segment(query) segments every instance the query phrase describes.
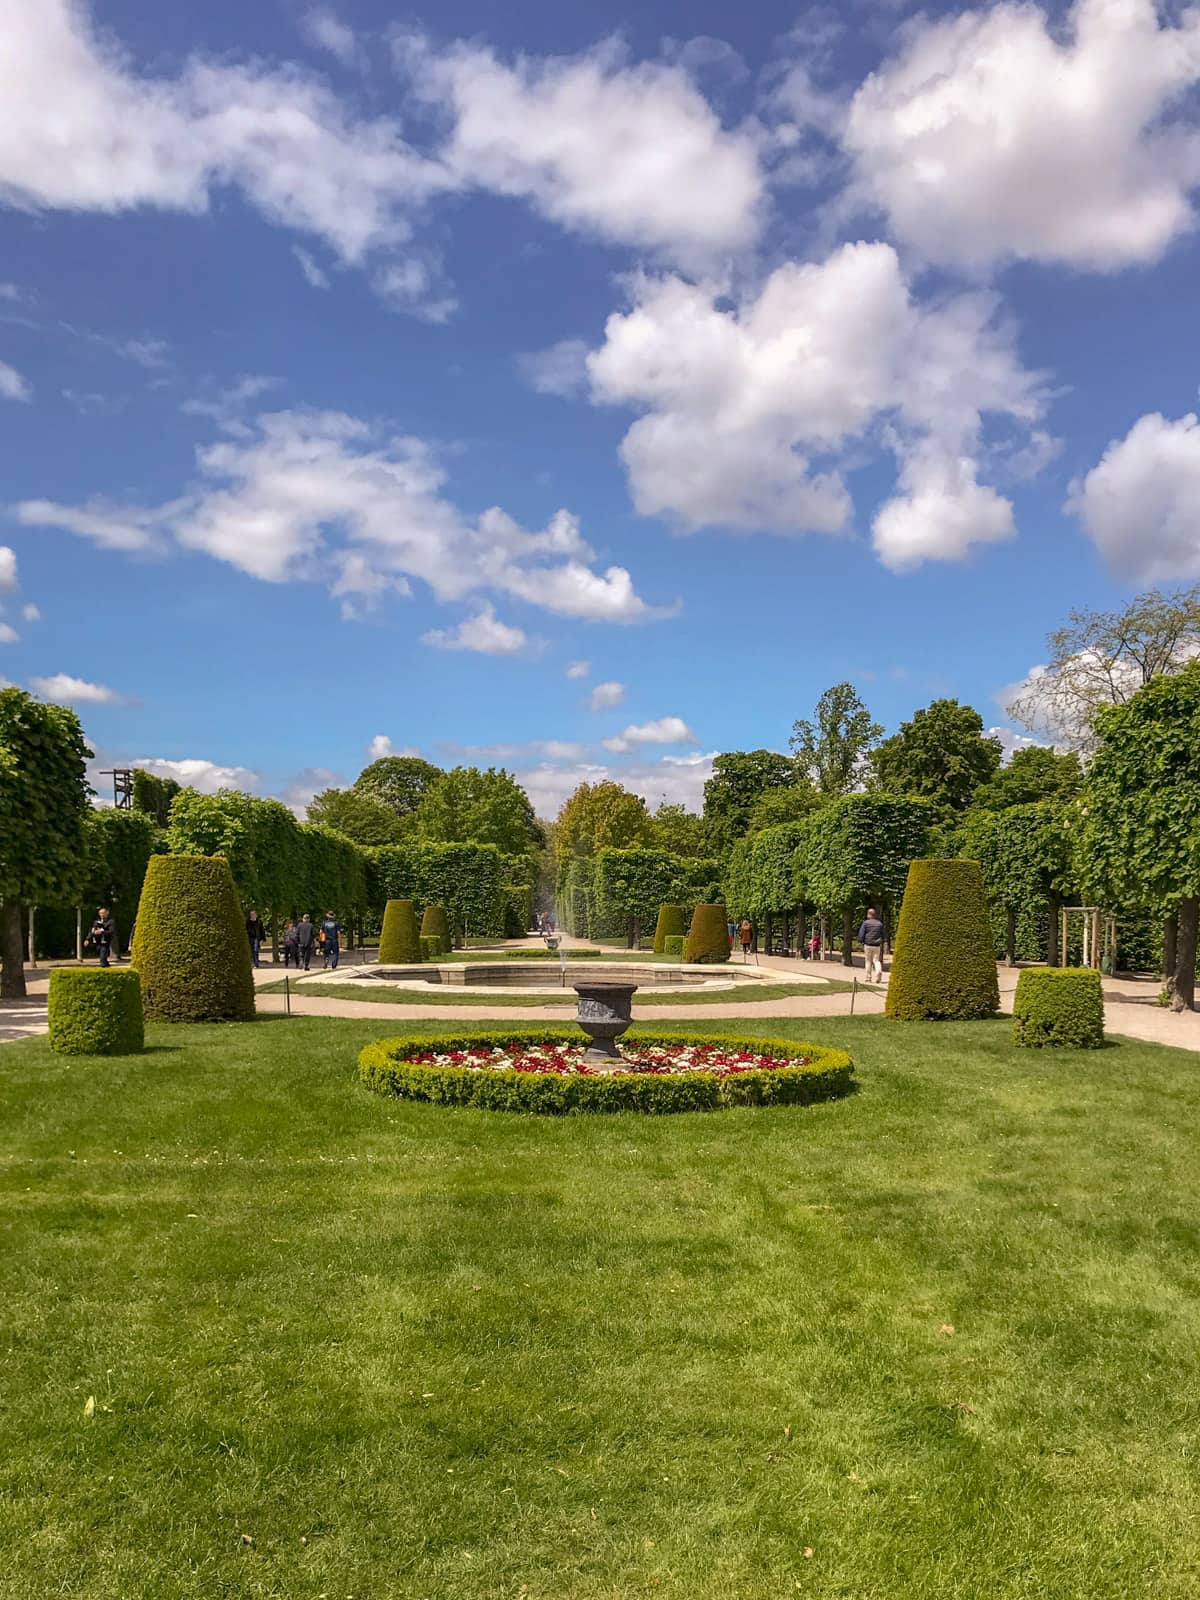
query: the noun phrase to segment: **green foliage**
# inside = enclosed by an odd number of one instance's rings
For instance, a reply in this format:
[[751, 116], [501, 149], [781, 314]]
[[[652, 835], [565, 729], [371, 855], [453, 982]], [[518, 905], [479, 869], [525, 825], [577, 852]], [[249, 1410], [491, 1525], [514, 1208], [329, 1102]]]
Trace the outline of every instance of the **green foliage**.
[[[649, 1074], [564, 1075], [432, 1066], [413, 1063], [410, 1058], [433, 1048], [446, 1053], [486, 1043], [502, 1047], [565, 1042], [579, 1044], [578, 1029], [535, 1026], [527, 1028], [469, 1030], [452, 1036], [411, 1034], [367, 1045], [359, 1055], [360, 1081], [377, 1093], [442, 1105], [541, 1114], [631, 1111], [653, 1113], [718, 1110], [733, 1107], [806, 1104], [833, 1099], [852, 1091], [854, 1067], [847, 1052], [787, 1040], [765, 1039], [720, 1039], [723, 1046], [794, 1060], [803, 1057], [803, 1064], [766, 1071], [748, 1071], [722, 1079], [711, 1073], [693, 1072], [678, 1076]], [[639, 1033], [635, 1035], [640, 1044], [668, 1046], [696, 1038], [692, 1035]]]
[[592, 857], [605, 848], [652, 847], [655, 836], [654, 823], [647, 812], [644, 800], [626, 790], [618, 783], [609, 781], [593, 785], [581, 784], [563, 805], [555, 829], [555, 843], [558, 860], [559, 886], [563, 885], [570, 860]]
[[956, 699], [937, 699], [928, 707], [916, 711], [910, 722], [902, 723], [899, 731], [876, 749], [870, 758], [876, 786], [895, 795], [914, 795], [928, 800], [940, 812], [961, 812], [969, 805], [977, 789], [994, 778], [1000, 768], [1001, 746], [998, 739], [983, 736], [983, 719], [973, 707], [961, 705]]
[[530, 858], [541, 844], [541, 830], [526, 793], [504, 769], [460, 767], [439, 773], [430, 784], [413, 815], [417, 831], [425, 839], [441, 843], [468, 842], [494, 845], [502, 854]]
[[872, 792], [845, 796], [830, 803], [811, 818], [798, 859], [797, 898], [827, 910], [856, 910], [873, 903], [879, 910], [896, 906], [905, 890], [911, 862], [924, 851], [931, 807], [920, 799], [902, 798]]
[[1100, 1048], [1104, 1041], [1104, 1007], [1100, 972], [1091, 969], [1043, 967], [1023, 969], [1018, 979], [1013, 1008], [1013, 1039], [1016, 1044], [1030, 1047], [1057, 1046], [1080, 1048]]
[[986, 890], [994, 909], [1047, 919], [1069, 887], [1072, 867], [1070, 843], [1064, 816], [1054, 804], [1044, 802], [995, 812], [972, 808], [962, 824], [960, 840], [964, 854], [980, 863]]
[[382, 965], [406, 965], [419, 962], [423, 959], [423, 952], [412, 900], [407, 899], [389, 899], [386, 903], [377, 960]]
[[439, 904], [427, 904], [424, 909], [420, 927], [421, 940], [432, 939], [435, 943], [434, 955], [448, 953], [452, 947], [452, 933], [449, 919], [445, 907]]
[[708, 848], [723, 860], [750, 828], [756, 807], [766, 794], [796, 784], [800, 777], [795, 762], [787, 756], [763, 748], [746, 752], [726, 752], [715, 759], [711, 776], [704, 785], [704, 822]]
[[1008, 764], [1000, 767], [993, 777], [977, 789], [972, 801], [973, 806], [990, 810], [1003, 810], [1015, 806], [1050, 800], [1059, 801], [1074, 797], [1083, 785], [1083, 774], [1078, 754], [1074, 752], [1061, 753], [1047, 747], [1034, 745], [1015, 751]]
[[77, 716], [68, 708], [44, 704], [15, 687], [0, 689], [0, 902], [69, 904], [78, 891], [80, 871], [84, 858], [85, 820], [90, 808], [85, 766], [92, 753], [85, 743]]
[[438, 937], [421, 934], [419, 938], [421, 961], [436, 961], [443, 952], [441, 941]]
[[142, 769], [135, 768], [132, 773], [132, 806], [135, 811], [150, 817], [159, 828], [167, 827], [172, 803], [180, 791], [180, 785], [173, 779], [158, 777]]
[[882, 725], [875, 722], [852, 684], [845, 681], [827, 688], [818, 701], [816, 725], [804, 719], [795, 721], [790, 742], [798, 772], [824, 796], [838, 796], [846, 793], [858, 781], [867, 755], [884, 731]]
[[329, 788], [315, 795], [308, 805], [306, 813], [308, 822], [329, 827], [362, 846], [368, 847], [400, 842], [411, 831], [411, 826], [382, 801], [355, 789]]
[[708, 849], [703, 818], [686, 810], [682, 804], [661, 804], [653, 818], [654, 843], [658, 848], [677, 856], [688, 857], [704, 857]]
[[1000, 1004], [982, 875], [977, 861], [935, 858], [912, 861], [902, 906], [885, 1009], [887, 1016], [903, 1020], [972, 1020], [992, 1015]]
[[681, 940], [686, 938], [687, 920], [685, 906], [672, 903], [662, 903], [659, 908], [652, 948], [655, 953], [665, 953], [667, 937], [680, 936]]
[[687, 940], [686, 934], [672, 934], [665, 935], [663, 949], [663, 953], [667, 956], [682, 962], [684, 958]]
[[242, 912], [227, 858], [190, 855], [156, 855], [150, 859], [143, 888], [132, 955], [133, 966], [140, 976], [145, 1015], [148, 1020], [183, 1022], [248, 1020], [254, 1016], [254, 993], [250, 952]]
[[690, 963], [714, 964], [728, 962], [730, 954], [727, 926], [728, 914], [725, 906], [720, 904], [698, 904], [694, 909], [685, 947], [685, 960]]
[[82, 883], [79, 892], [79, 902], [85, 907], [109, 907], [117, 927], [118, 941], [128, 939], [135, 921], [143, 882], [151, 855], [160, 851], [161, 835], [152, 817], [139, 811], [105, 807], [91, 809], [86, 817]]
[[387, 756], [372, 762], [358, 775], [353, 787], [356, 792], [386, 805], [397, 818], [407, 817], [416, 811], [429, 787], [439, 777], [441, 769], [417, 757]]
[[48, 1015], [50, 1048], [60, 1055], [126, 1055], [142, 1051], [144, 1044], [143, 1011], [138, 973], [129, 970], [59, 967], [50, 972]]
[[821, 806], [823, 799], [808, 780], [798, 779], [784, 787], [767, 790], [756, 801], [749, 818], [748, 832], [754, 834], [772, 828], [804, 821]]
[[533, 922], [533, 885], [528, 883], [506, 884], [502, 890], [504, 901], [503, 912], [505, 938], [519, 938], [529, 933]]
[[379, 908], [389, 899], [411, 899], [418, 908], [431, 904], [444, 906], [453, 929], [475, 936], [501, 937], [503, 930], [502, 862], [499, 851], [492, 845], [470, 844], [439, 844], [418, 840], [407, 845], [383, 847], [369, 853], [368, 903]]

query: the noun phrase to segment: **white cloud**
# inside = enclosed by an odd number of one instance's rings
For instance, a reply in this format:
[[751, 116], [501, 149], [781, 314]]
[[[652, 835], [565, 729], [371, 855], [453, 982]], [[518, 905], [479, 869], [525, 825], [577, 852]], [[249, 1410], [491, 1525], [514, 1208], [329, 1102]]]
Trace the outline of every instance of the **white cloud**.
[[29, 603], [23, 606], [21, 614], [24, 621], [31, 624], [41, 620], [41, 613], [39, 607], [33, 603]]
[[121, 704], [124, 698], [116, 691], [104, 685], [89, 682], [63, 673], [51, 676], [35, 676], [30, 679], [31, 686], [38, 695], [53, 703], [63, 705], [86, 704]]
[[304, 277], [310, 286], [316, 289], [329, 290], [331, 281], [328, 274], [308, 251], [296, 245], [293, 249], [293, 254], [298, 262]]
[[873, 523], [873, 543], [882, 563], [895, 572], [909, 571], [927, 560], [951, 560], [965, 558], [973, 544], [1001, 542], [1016, 536], [1011, 503], [994, 489], [976, 482], [976, 463], [968, 458], [955, 458], [932, 450], [913, 455], [903, 466], [900, 482], [903, 493], [882, 506]]
[[620, 706], [625, 697], [625, 686], [618, 682], [611, 681], [600, 683], [594, 686], [589, 697], [590, 708], [595, 712]]
[[998, 740], [1002, 748], [1002, 763], [1006, 766], [1017, 751], [1033, 747], [1046, 748], [1045, 743], [1029, 735], [1023, 734], [1006, 725], [997, 725], [986, 729], [985, 737]]
[[433, 647], [448, 650], [463, 650], [493, 655], [514, 655], [524, 653], [531, 643], [522, 629], [504, 624], [498, 619], [492, 606], [486, 604], [478, 614], [464, 620], [453, 630], [432, 630], [422, 635], [422, 642]]
[[969, 269], [1013, 257], [1103, 269], [1155, 261], [1195, 220], [1188, 193], [1200, 182], [1200, 131], [1182, 102], [1200, 78], [1200, 10], [1184, 9], [1177, 26], [1161, 25], [1155, 0], [1076, 0], [1064, 31], [1033, 4], [1001, 4], [933, 22], [922, 20], [905, 30], [900, 54], [868, 78], [853, 98], [843, 137], [855, 164], [857, 197], [886, 211], [892, 231], [928, 258]]
[[1193, 413], [1173, 421], [1155, 413], [1141, 416], [1123, 439], [1111, 442], [1097, 466], [1072, 485], [1067, 507], [1080, 518], [1085, 530], [1111, 567], [1123, 577], [1152, 584], [1166, 579], [1200, 577], [1200, 423]]
[[319, 580], [329, 583], [335, 595], [376, 595], [389, 586], [406, 592], [409, 578], [427, 583], [438, 600], [458, 601], [485, 589], [505, 593], [562, 616], [627, 623], [667, 614], [640, 599], [625, 568], [591, 569], [593, 553], [581, 534], [577, 517], [562, 509], [539, 531], [528, 531], [497, 507], [471, 520], [441, 494], [446, 476], [428, 444], [408, 436], [390, 435], [343, 413], [281, 411], [226, 428], [226, 437], [198, 451], [199, 481], [180, 497], [159, 507], [127, 507], [96, 500], [77, 507], [31, 500], [16, 507], [25, 525], [60, 526], [112, 549], [146, 550], [171, 544], [203, 551], [265, 581]]
[[0, 300], [12, 303], [23, 303], [30, 297], [17, 285], [10, 282], [0, 282]]
[[570, 680], [580, 680], [585, 679], [589, 676], [591, 668], [590, 662], [581, 660], [569, 663], [565, 671], [565, 677]]
[[0, 645], [18, 643], [20, 636], [16, 630], [6, 623], [0, 622]]
[[0, 361], [0, 397], [14, 401], [29, 401], [32, 397], [32, 390], [29, 384], [17, 370], [7, 363]]
[[382, 734], [377, 734], [372, 739], [367, 748], [368, 759], [372, 761], [392, 756], [407, 757], [415, 758], [420, 756], [420, 752], [416, 747], [406, 746], [398, 748], [394, 747], [393, 742], [389, 736]]
[[539, 393], [569, 398], [586, 390], [588, 378], [587, 359], [590, 349], [583, 339], [567, 338], [544, 350], [519, 355], [517, 359], [518, 368], [527, 383]]
[[308, 806], [316, 794], [326, 789], [344, 787], [345, 781], [342, 775], [330, 769], [319, 767], [308, 767], [293, 775], [277, 796], [301, 821], [305, 817]]
[[655, 762], [617, 764], [547, 761], [518, 769], [515, 776], [529, 796], [537, 815], [547, 818], [555, 817], [570, 794], [583, 782], [594, 784], [611, 780], [642, 796], [653, 811], [663, 803], [680, 804], [695, 812], [702, 811], [704, 784], [711, 775], [717, 751], [680, 757], [665, 757]]
[[360, 57], [354, 30], [326, 7], [315, 7], [304, 14], [300, 21], [301, 30], [307, 41], [315, 47], [329, 53], [345, 66], [354, 66]]
[[917, 305], [891, 245], [859, 243], [839, 247], [824, 262], [786, 265], [771, 273], [756, 296], [727, 309], [717, 291], [673, 276], [635, 280], [633, 309], [609, 316], [604, 344], [588, 358], [593, 400], [631, 406], [643, 412], [620, 446], [635, 505], [642, 514], [670, 516], [684, 532], [707, 526], [786, 533], [847, 531], [853, 514], [849, 492], [830, 455], [881, 436], [900, 459], [903, 499], [936, 508], [939, 523], [919, 539], [904, 534], [902, 507], [882, 520], [883, 559], [905, 544], [914, 559], [958, 559], [970, 541], [996, 539], [1007, 503], [975, 481], [985, 416], [996, 415], [1030, 426], [1044, 407], [1041, 378], [1022, 369], [994, 296], [971, 292]]
[[616, 752], [627, 752], [643, 744], [694, 744], [698, 742], [696, 736], [683, 719], [676, 716], [666, 716], [644, 724], [627, 726], [619, 736], [603, 740], [604, 748]]
[[243, 767], [216, 764], [209, 760], [197, 758], [171, 759], [140, 756], [128, 762], [130, 767], [143, 769], [158, 777], [172, 779], [181, 785], [209, 794], [223, 788], [232, 788], [248, 792], [257, 789], [260, 780], [257, 772]]
[[0, 591], [10, 592], [18, 588], [18, 566], [16, 554], [9, 546], [0, 546]]
[[545, 216], [569, 229], [695, 264], [751, 245], [757, 233], [763, 188], [755, 141], [749, 133], [726, 131], [685, 70], [662, 62], [627, 63], [619, 47], [610, 42], [575, 57], [521, 58], [510, 68], [486, 48], [462, 44], [440, 51], [419, 35], [401, 34], [396, 39], [396, 60], [419, 94], [450, 115], [452, 127], [441, 157], [459, 182], [527, 200]]

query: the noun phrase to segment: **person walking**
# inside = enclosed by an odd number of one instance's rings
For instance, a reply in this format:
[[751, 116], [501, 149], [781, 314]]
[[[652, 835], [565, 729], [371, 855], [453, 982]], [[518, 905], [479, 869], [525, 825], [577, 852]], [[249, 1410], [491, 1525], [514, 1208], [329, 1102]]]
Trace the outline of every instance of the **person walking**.
[[305, 913], [296, 928], [297, 944], [297, 963], [298, 967], [302, 964], [303, 970], [308, 971], [310, 963], [313, 939], [315, 931], [310, 913]]
[[821, 942], [819, 930], [815, 930], [808, 942], [809, 958], [814, 961], [819, 960], [821, 951]]
[[744, 918], [740, 927], [741, 944], [744, 962], [748, 959], [754, 935], [752, 924], [748, 918]]
[[737, 925], [732, 915], [727, 918], [727, 932], [730, 952], [732, 953], [737, 933]]
[[99, 907], [88, 937], [98, 953], [100, 966], [106, 968], [110, 966], [110, 957], [115, 930], [115, 926], [107, 908]]
[[866, 917], [857, 933], [864, 950], [864, 982], [877, 984], [882, 982], [883, 975], [882, 956], [883, 949], [884, 927], [874, 908], [869, 908]]
[[320, 926], [321, 941], [325, 967], [337, 970], [340, 947], [340, 926], [333, 911], [328, 911]]
[[251, 909], [246, 919], [246, 929], [251, 951], [253, 967], [257, 969], [260, 965], [260, 951], [266, 932], [264, 924], [255, 909]]
[[300, 964], [299, 955], [299, 949], [296, 924], [294, 920], [289, 918], [286, 923], [283, 936], [283, 943], [285, 963], [285, 970], [294, 962], [298, 969]]

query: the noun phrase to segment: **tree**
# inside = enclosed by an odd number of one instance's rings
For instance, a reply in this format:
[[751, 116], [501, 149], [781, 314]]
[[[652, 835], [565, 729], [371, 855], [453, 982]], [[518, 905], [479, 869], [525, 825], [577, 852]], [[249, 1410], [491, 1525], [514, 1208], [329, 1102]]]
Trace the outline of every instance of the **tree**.
[[74, 904], [84, 859], [85, 824], [91, 792], [86, 777], [86, 762], [91, 756], [75, 713], [67, 708], [43, 704], [17, 688], [0, 689], [0, 998], [22, 998], [25, 994], [21, 908], [34, 904]]
[[170, 808], [175, 796], [180, 792], [180, 784], [172, 779], [158, 777], [142, 769], [134, 769], [132, 773], [132, 809], [150, 816], [160, 828], [165, 828], [169, 822]]
[[873, 721], [868, 710], [851, 683], [843, 682], [827, 688], [818, 701], [815, 724], [803, 719], [795, 721], [790, 744], [800, 773], [811, 781], [822, 795], [834, 796], [846, 793], [860, 781], [866, 756], [883, 734], [883, 726]]
[[332, 828], [360, 845], [373, 846], [397, 843], [414, 830], [411, 821], [398, 815], [392, 807], [368, 793], [360, 792], [357, 788], [345, 789], [329, 788], [315, 795], [307, 807], [306, 815], [309, 822]]
[[522, 856], [532, 861], [543, 837], [528, 796], [505, 769], [460, 767], [439, 773], [426, 791], [413, 817], [419, 835], [432, 841], [494, 844], [503, 855]]
[[624, 789], [619, 783], [608, 781], [594, 785], [582, 783], [567, 800], [558, 818], [555, 834], [560, 880], [571, 858], [591, 857], [605, 847], [621, 849], [653, 845], [655, 838], [654, 823], [642, 798]]
[[117, 929], [115, 949], [129, 939], [136, 916], [144, 878], [151, 855], [162, 849], [161, 834], [152, 816], [137, 809], [91, 808], [85, 819], [83, 873], [79, 891], [79, 903], [93, 909], [103, 905], [110, 908]]
[[1048, 801], [1064, 801], [1078, 794], [1083, 782], [1083, 772], [1077, 752], [1059, 752], [1047, 747], [1034, 745], [1015, 751], [1010, 760], [976, 790], [971, 805], [989, 811], [1001, 811], [1012, 807]]
[[778, 752], [761, 749], [729, 752], [715, 758], [712, 774], [704, 785], [704, 820], [708, 851], [723, 858], [727, 857], [737, 842], [748, 832], [756, 804], [767, 792], [788, 787], [798, 779], [796, 764], [791, 758]]
[[750, 815], [748, 829], [752, 835], [768, 829], [803, 821], [821, 806], [822, 798], [807, 780], [800, 779], [784, 787], [767, 790], [756, 801]]
[[1167, 985], [1174, 1011], [1195, 1009], [1195, 971], [1200, 891], [1200, 665], [1197, 660], [1175, 676], [1157, 675], [1124, 704], [1099, 708], [1095, 718], [1096, 747], [1082, 798], [1075, 805], [1082, 825], [1078, 831], [1079, 860], [1089, 889], [1109, 904], [1129, 904], [1160, 908], [1165, 917], [1169, 965]]
[[979, 862], [990, 901], [1004, 910], [1006, 920], [1005, 951], [1008, 966], [1015, 966], [1017, 923], [1022, 912], [1048, 919], [1050, 963], [1057, 959], [1057, 916], [1062, 897], [1070, 885], [1071, 855], [1068, 829], [1061, 810], [1052, 802], [1040, 802], [993, 812], [976, 807], [963, 823], [961, 834], [962, 854]]
[[923, 800], [873, 792], [842, 796], [820, 810], [803, 830], [803, 845], [797, 856], [797, 888], [804, 891], [803, 897], [824, 911], [840, 912], [842, 919], [843, 962], [852, 966], [852, 937], [856, 914], [873, 904], [890, 924], [892, 911], [904, 891], [910, 865], [925, 849], [931, 809]]
[[1072, 611], [1068, 624], [1047, 636], [1048, 661], [1030, 674], [1007, 707], [1008, 714], [1033, 731], [1048, 734], [1057, 743], [1087, 752], [1095, 745], [1094, 718], [1100, 706], [1124, 704], [1156, 676], [1175, 674], [1200, 653], [1200, 583], [1167, 595], [1156, 589], [1136, 598], [1120, 612]]
[[708, 854], [703, 819], [696, 814], [688, 811], [680, 804], [662, 804], [653, 817], [655, 841], [658, 847], [677, 856], [690, 857], [701, 857]]
[[353, 786], [356, 791], [389, 807], [396, 816], [405, 817], [416, 811], [427, 791], [440, 774], [440, 769], [418, 757], [388, 756], [372, 762], [360, 773]]
[[961, 812], [967, 808], [979, 786], [994, 777], [1000, 767], [1001, 747], [998, 739], [983, 736], [983, 719], [973, 707], [961, 705], [956, 699], [937, 699], [928, 707], [915, 712], [910, 722], [902, 723], [899, 731], [873, 751], [871, 762], [874, 785], [887, 793], [914, 795], [928, 800], [941, 812]]

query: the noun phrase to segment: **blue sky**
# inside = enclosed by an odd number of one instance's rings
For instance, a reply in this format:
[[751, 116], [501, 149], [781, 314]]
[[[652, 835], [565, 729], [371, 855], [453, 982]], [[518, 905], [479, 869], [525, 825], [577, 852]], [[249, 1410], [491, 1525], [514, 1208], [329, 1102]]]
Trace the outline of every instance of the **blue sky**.
[[1003, 726], [1003, 693], [1041, 660], [1044, 634], [1074, 606], [1115, 606], [1141, 588], [1200, 577], [1200, 429], [1196, 428], [1200, 19], [1146, 0], [1082, 0], [1072, 8], [848, 6], [445, 6], [403, 21], [379, 0], [146, 7], [131, 0], [1, 0], [0, 231], [0, 675], [76, 705], [104, 764], [137, 759], [209, 786], [226, 779], [301, 803], [314, 787], [354, 776], [373, 748], [509, 765], [549, 815], [580, 778], [607, 770], [648, 796], [696, 801], [713, 750], [783, 745], [825, 685], [848, 675], [890, 727], [937, 693], [957, 695]]

